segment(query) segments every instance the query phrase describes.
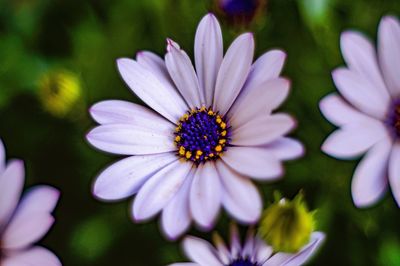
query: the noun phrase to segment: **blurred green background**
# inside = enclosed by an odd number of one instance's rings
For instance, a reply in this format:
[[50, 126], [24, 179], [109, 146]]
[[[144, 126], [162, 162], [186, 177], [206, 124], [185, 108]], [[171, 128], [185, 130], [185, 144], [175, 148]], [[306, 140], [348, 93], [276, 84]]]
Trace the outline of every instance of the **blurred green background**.
[[[117, 1], [95, 0], [0, 0], [0, 135], [6, 145], [9, 158], [17, 157], [25, 160], [27, 169], [27, 186], [44, 183], [50, 184], [62, 190], [62, 197], [55, 214], [58, 221], [41, 244], [54, 250], [66, 266], [103, 265], [117, 265], [150, 266], [185, 260], [177, 243], [168, 242], [161, 235], [156, 221], [145, 224], [134, 224], [129, 215], [131, 200], [118, 203], [101, 203], [91, 196], [91, 185], [97, 174], [117, 157], [100, 153], [89, 146], [84, 139], [85, 133], [95, 124], [88, 116], [87, 108], [101, 99], [124, 99], [139, 102], [120, 79], [115, 66], [115, 59], [119, 57], [134, 57], [138, 50], [151, 50], [163, 56], [165, 49], [165, 40], [167, 36], [178, 42], [189, 54], [193, 56], [193, 41], [197, 23], [206, 12], [216, 10], [214, 1], [186, 0], [123, 0]], [[350, 193], [351, 178], [356, 162], [337, 161], [321, 153], [320, 146], [326, 136], [334, 129], [321, 115], [318, 109], [318, 102], [324, 95], [335, 90], [330, 75], [332, 69], [344, 63], [339, 48], [340, 31], [351, 28], [358, 29], [375, 39], [377, 26], [382, 15], [389, 14], [400, 16], [400, 0], [269, 0], [251, 24], [245, 25], [233, 24], [221, 12], [217, 12], [223, 27], [225, 48], [241, 31], [255, 31], [257, 56], [272, 48], [281, 48], [289, 54], [283, 74], [292, 80], [292, 93], [282, 109], [294, 115], [299, 120], [299, 128], [292, 134], [306, 145], [307, 153], [303, 159], [286, 163], [286, 175], [282, 181], [272, 184], [259, 184], [267, 206], [273, 199], [273, 191], [279, 189], [284, 196], [292, 197], [302, 188], [305, 193], [305, 198], [311, 209], [317, 209], [318, 229], [327, 233], [326, 243], [310, 265], [400, 265], [400, 212], [389, 191], [384, 199], [372, 208], [359, 210], [354, 207]], [[69, 112], [57, 112], [48, 108], [43, 94], [58, 93], [59, 88], [42, 81], [57, 72], [69, 71], [61, 88], [73, 83], [76, 97], [66, 101]], [[226, 236], [229, 219], [223, 213], [216, 229]], [[190, 233], [208, 238], [209, 235], [193, 229]]]

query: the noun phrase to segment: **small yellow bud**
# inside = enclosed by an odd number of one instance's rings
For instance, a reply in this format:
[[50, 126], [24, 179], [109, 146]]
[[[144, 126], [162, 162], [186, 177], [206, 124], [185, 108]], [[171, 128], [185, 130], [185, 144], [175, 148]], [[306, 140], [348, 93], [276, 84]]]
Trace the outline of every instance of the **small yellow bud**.
[[209, 110], [208, 113], [208, 115], [214, 115], [214, 112], [211, 110]]
[[222, 121], [221, 117], [219, 116], [217, 116], [216, 121], [219, 125]]
[[185, 157], [188, 159], [190, 159], [192, 155], [193, 154], [189, 151], [187, 151]]
[[175, 141], [178, 142], [182, 139], [181, 138], [178, 134], [175, 138]]
[[220, 125], [221, 129], [225, 129], [226, 127], [226, 123], [222, 122], [221, 123]]
[[219, 144], [225, 144], [226, 143], [226, 139], [220, 139], [219, 142]]
[[197, 150], [196, 153], [197, 156], [200, 156], [204, 153], [200, 150]]
[[225, 137], [227, 133], [227, 131], [225, 130], [221, 132], [221, 136]]
[[263, 217], [259, 226], [259, 234], [264, 241], [273, 247], [275, 252], [287, 252], [291, 253], [298, 252], [304, 245], [308, 243], [312, 232], [314, 228], [314, 223], [313, 212], [310, 212], [303, 200], [303, 196], [300, 192], [292, 201], [285, 199], [279, 199], [264, 211]]
[[59, 70], [46, 73], [39, 79], [38, 88], [39, 89], [38, 94], [40, 100], [45, 110], [51, 114], [58, 117], [63, 117], [69, 114], [76, 107], [78, 102], [82, 95], [82, 90], [80, 82], [78, 76], [71, 72], [63, 70]]

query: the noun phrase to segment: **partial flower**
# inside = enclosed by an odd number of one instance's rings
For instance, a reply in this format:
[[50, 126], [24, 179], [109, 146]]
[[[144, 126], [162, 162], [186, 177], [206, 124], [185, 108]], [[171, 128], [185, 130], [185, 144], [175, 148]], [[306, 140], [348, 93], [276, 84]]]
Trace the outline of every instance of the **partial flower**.
[[54, 222], [54, 218], [51, 214], [57, 204], [59, 197], [59, 191], [51, 187], [42, 185], [33, 188], [26, 192], [19, 202], [24, 184], [24, 166], [22, 161], [18, 160], [11, 160], [6, 164], [4, 147], [0, 140], [0, 265], [5, 266], [30, 265], [35, 266], [58, 266], [62, 264], [57, 257], [50, 251], [42, 247], [35, 245], [48, 231]]
[[192, 262], [184, 263], [174, 263], [169, 266], [299, 266], [304, 264], [312, 257], [323, 242], [325, 237], [323, 233], [319, 232], [314, 232], [311, 236], [310, 241], [303, 246], [301, 250], [295, 253], [274, 252], [274, 249], [265, 242], [250, 229], [242, 246], [238, 231], [236, 226], [232, 226], [231, 233], [230, 246], [225, 245], [224, 241], [216, 234], [214, 238], [214, 246], [202, 239], [190, 236], [185, 238], [183, 242], [183, 248], [186, 255]]
[[38, 93], [39, 99], [44, 109], [48, 112], [54, 116], [62, 118], [69, 114], [78, 103], [82, 95], [82, 90], [80, 81], [78, 77], [75, 73], [65, 70], [53, 70], [42, 75], [39, 81], [38, 88], [39, 88]]
[[327, 119], [341, 128], [330, 135], [323, 145], [322, 150], [331, 156], [342, 159], [353, 159], [365, 154], [354, 173], [351, 189], [354, 203], [358, 207], [367, 207], [378, 201], [386, 193], [389, 183], [396, 201], [400, 206], [400, 77], [399, 73], [400, 65], [400, 25], [399, 20], [391, 16], [386, 16], [381, 21], [378, 31], [378, 47], [377, 52], [369, 39], [360, 33], [355, 31], [344, 32], [341, 37], [341, 50], [348, 67], [341, 67], [333, 71], [333, 79], [341, 95], [334, 93], [324, 98], [320, 103], [320, 109]]
[[282, 160], [293, 159], [303, 154], [303, 147], [299, 142], [283, 136], [295, 127], [295, 120], [287, 114], [273, 113], [289, 94], [289, 81], [279, 77], [286, 56], [282, 51], [276, 50], [265, 53], [253, 64], [254, 42], [253, 35], [249, 33], [242, 34], [231, 45], [223, 58], [222, 36], [220, 26], [213, 14], [207, 14], [200, 23], [195, 37], [195, 70], [187, 54], [173, 40], [167, 40], [167, 53], [164, 60], [150, 52], [138, 52], [136, 60], [124, 58], [117, 61], [121, 76], [136, 95], [154, 110], [130, 102], [111, 100], [95, 104], [90, 110], [91, 115], [100, 125], [88, 133], [87, 139], [94, 146], [101, 150], [115, 154], [131, 156], [112, 165], [102, 172], [95, 182], [93, 190], [97, 197], [104, 200], [119, 200], [137, 194], [131, 211], [136, 221], [148, 220], [161, 211], [161, 224], [167, 237], [175, 239], [187, 230], [193, 220], [203, 229], [212, 229], [222, 205], [237, 221], [248, 224], [255, 223], [261, 216], [262, 202], [256, 186], [249, 180], [272, 181], [279, 179], [283, 174]]
[[273, 247], [274, 251], [280, 251], [294, 253], [299, 251], [305, 244], [309, 242], [315, 225], [314, 217], [314, 212], [310, 212], [304, 200], [302, 192], [301, 192], [292, 200], [283, 198], [278, 194], [276, 194], [275, 203], [271, 204], [265, 211], [259, 225], [259, 236]]
[[267, 0], [214, 0], [215, 6], [216, 4], [218, 12], [224, 17], [231, 23], [238, 25], [247, 25], [252, 23], [257, 16], [261, 14], [263, 10], [266, 6]]

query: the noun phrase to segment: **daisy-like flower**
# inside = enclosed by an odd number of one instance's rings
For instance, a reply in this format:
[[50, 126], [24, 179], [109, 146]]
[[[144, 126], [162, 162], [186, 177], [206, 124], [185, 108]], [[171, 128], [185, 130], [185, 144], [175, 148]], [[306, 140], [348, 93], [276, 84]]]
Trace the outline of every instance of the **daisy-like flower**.
[[24, 183], [24, 166], [22, 161], [18, 160], [10, 160], [6, 165], [4, 147], [0, 140], [0, 266], [17, 266], [21, 265], [44, 266], [60, 266], [61, 264], [58, 258], [50, 251], [42, 247], [33, 245], [39, 240], [48, 232], [54, 222], [54, 218], [51, 214], [57, 204], [59, 196], [59, 191], [51, 187], [45, 186], [37, 186], [25, 194], [19, 202]]
[[297, 266], [302, 265], [308, 261], [322, 243], [325, 237], [324, 233], [318, 232], [314, 232], [311, 236], [310, 241], [299, 251], [295, 253], [274, 252], [272, 247], [266, 244], [261, 238], [254, 234], [252, 230], [249, 230], [245, 241], [242, 246], [237, 228], [233, 226], [231, 232], [231, 240], [230, 246], [226, 246], [222, 238], [217, 235], [214, 236], [215, 247], [205, 240], [190, 236], [185, 238], [183, 242], [183, 248], [186, 255], [192, 262], [184, 263], [174, 263], [169, 266]]
[[102, 200], [118, 200], [137, 194], [131, 211], [136, 222], [146, 220], [161, 212], [161, 223], [167, 237], [174, 239], [187, 230], [193, 219], [202, 229], [211, 229], [222, 205], [234, 218], [243, 223], [254, 223], [260, 218], [262, 201], [256, 188], [249, 178], [264, 181], [276, 180], [284, 173], [281, 161], [296, 158], [302, 154], [303, 148], [299, 142], [282, 136], [294, 128], [295, 122], [288, 114], [271, 114], [287, 97], [289, 90], [289, 81], [279, 77], [286, 54], [277, 50], [266, 53], [253, 64], [254, 41], [251, 33], [241, 34], [232, 44], [223, 58], [222, 34], [219, 24], [214, 15], [208, 14], [200, 21], [195, 40], [195, 70], [187, 54], [173, 40], [168, 40], [165, 61], [151, 52], [138, 52], [136, 60], [123, 58], [117, 61], [120, 74], [133, 92], [154, 110], [132, 103], [115, 100], [105, 101], [94, 105], [90, 110], [91, 115], [100, 125], [88, 133], [87, 139], [94, 146], [106, 152], [131, 156], [112, 165], [100, 174], [94, 185], [94, 194]]
[[378, 31], [378, 48], [376, 52], [372, 43], [363, 35], [358, 32], [350, 31], [343, 33], [341, 37], [341, 49], [347, 66], [336, 69], [333, 73], [333, 79], [341, 95], [332, 94], [324, 98], [320, 104], [320, 108], [327, 119], [341, 128], [329, 136], [322, 147], [323, 151], [334, 157], [344, 159], [352, 159], [361, 155], [365, 154], [355, 171], [352, 181], [352, 194], [355, 205], [359, 207], [366, 207], [378, 201], [384, 194], [390, 184], [392, 192], [398, 204], [400, 204], [400, 70], [400, 23], [395, 17], [387, 16], [382, 19]]

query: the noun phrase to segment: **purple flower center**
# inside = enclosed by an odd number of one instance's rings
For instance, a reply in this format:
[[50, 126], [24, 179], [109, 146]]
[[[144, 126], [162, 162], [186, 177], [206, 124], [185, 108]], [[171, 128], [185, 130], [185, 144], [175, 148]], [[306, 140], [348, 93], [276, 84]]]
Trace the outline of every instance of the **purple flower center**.
[[259, 0], [223, 0], [221, 4], [221, 8], [225, 11], [224, 12], [231, 16], [244, 15], [252, 15], [255, 11], [257, 8], [259, 4]]
[[225, 119], [218, 114], [218, 112], [214, 112], [211, 108], [202, 107], [191, 110], [181, 117], [178, 123], [175, 134], [175, 143], [178, 149], [178, 156], [198, 164], [206, 162], [208, 160], [216, 160], [226, 149], [229, 144], [229, 135], [230, 128], [227, 124]]
[[396, 130], [397, 135], [400, 137], [400, 104], [398, 104], [395, 109], [395, 117], [394, 126]]
[[388, 122], [390, 126], [392, 126], [397, 137], [400, 137], [400, 100], [398, 100], [394, 102], [392, 111], [389, 117]]
[[230, 264], [227, 266], [259, 266], [259, 264], [257, 263], [255, 263], [251, 261], [247, 258], [241, 258], [239, 259], [238, 259], [234, 261]]

